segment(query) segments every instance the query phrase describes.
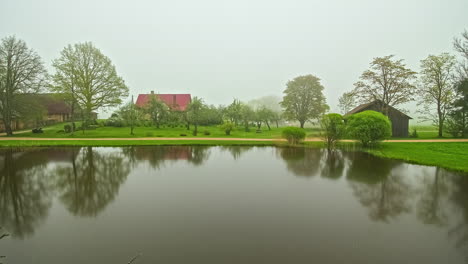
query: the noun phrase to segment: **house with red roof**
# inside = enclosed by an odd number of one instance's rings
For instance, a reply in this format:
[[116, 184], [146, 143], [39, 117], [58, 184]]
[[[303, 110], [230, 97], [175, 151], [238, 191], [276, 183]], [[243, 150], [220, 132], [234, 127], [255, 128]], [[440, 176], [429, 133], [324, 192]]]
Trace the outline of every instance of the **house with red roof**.
[[150, 94], [139, 94], [135, 103], [136, 105], [140, 107], [144, 107], [149, 103], [151, 96], [155, 96], [160, 100], [164, 102], [171, 110], [180, 111], [185, 111], [190, 103], [191, 101], [191, 95], [189, 94], [156, 94], [152, 90]]

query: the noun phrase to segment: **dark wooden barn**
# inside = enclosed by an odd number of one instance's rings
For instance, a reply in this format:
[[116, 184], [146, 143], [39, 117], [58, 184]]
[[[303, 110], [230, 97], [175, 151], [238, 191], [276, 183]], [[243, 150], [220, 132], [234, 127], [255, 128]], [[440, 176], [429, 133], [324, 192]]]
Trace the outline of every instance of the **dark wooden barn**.
[[[386, 106], [388, 113], [388, 117], [392, 124], [392, 137], [408, 137], [409, 129], [409, 120], [413, 118], [400, 111], [391, 106]], [[384, 108], [385, 106], [383, 102], [379, 100], [377, 100], [370, 103], [360, 105], [349, 112], [344, 116], [348, 116], [350, 115], [368, 110], [371, 110], [379, 112], [384, 113]]]

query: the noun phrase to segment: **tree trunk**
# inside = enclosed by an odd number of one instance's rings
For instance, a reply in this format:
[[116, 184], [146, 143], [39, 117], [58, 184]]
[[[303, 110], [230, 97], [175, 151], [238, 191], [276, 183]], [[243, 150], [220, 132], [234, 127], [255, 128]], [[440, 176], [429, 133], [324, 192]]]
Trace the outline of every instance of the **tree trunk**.
[[268, 128], [268, 130], [271, 130], [269, 123], [270, 122], [265, 122]]
[[299, 120], [300, 124], [300, 127], [303, 128], [304, 128], [305, 120]]
[[279, 128], [278, 120], [275, 120], [276, 124], [276, 127]]
[[198, 130], [198, 125], [196, 122], [194, 125], [194, 136], [197, 136]]

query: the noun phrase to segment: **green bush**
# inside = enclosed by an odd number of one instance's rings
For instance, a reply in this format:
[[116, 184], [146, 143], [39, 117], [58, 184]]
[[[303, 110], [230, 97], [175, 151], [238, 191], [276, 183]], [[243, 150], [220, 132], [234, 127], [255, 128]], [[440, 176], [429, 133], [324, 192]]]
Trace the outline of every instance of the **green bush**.
[[226, 135], [230, 135], [231, 131], [233, 130], [235, 126], [232, 122], [228, 121], [224, 123], [220, 126], [223, 131], [224, 131]]
[[210, 131], [206, 130], [202, 133], [205, 135], [211, 135]]
[[287, 140], [289, 144], [296, 144], [300, 142], [305, 139], [306, 133], [304, 129], [296, 127], [285, 127], [282, 131], [282, 137], [286, 139]]
[[416, 129], [414, 129], [413, 132], [410, 133], [410, 138], [418, 138], [419, 137]]
[[368, 146], [374, 144], [391, 136], [391, 124], [390, 120], [386, 116], [381, 113], [374, 111], [370, 110], [351, 115], [347, 120], [347, 129], [351, 137], [355, 139], [360, 141], [364, 146]]
[[153, 137], [154, 136], [153, 132], [146, 132], [145, 136], [146, 134], [146, 137]]
[[334, 149], [335, 145], [338, 140], [342, 139], [345, 133], [345, 125], [344, 120], [342, 115], [334, 113], [329, 114], [325, 115], [321, 118], [320, 122], [323, 132], [323, 137], [326, 143], [328, 149]]
[[72, 126], [68, 124], [66, 124], [65, 126], [64, 124], [64, 129], [63, 129], [65, 133], [71, 133], [72, 129]]

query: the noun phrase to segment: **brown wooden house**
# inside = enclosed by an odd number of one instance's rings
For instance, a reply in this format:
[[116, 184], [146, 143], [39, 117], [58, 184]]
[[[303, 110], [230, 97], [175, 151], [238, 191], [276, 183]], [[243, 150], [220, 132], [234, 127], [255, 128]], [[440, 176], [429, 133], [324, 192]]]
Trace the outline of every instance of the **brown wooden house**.
[[392, 124], [392, 137], [408, 137], [409, 129], [409, 120], [412, 119], [411, 117], [393, 107], [388, 105], [384, 105], [384, 103], [380, 100], [375, 100], [375, 101], [365, 104], [360, 105], [345, 114], [346, 117], [350, 115], [368, 110], [371, 110], [383, 113], [385, 114], [383, 110], [386, 107], [388, 112], [388, 117]]

